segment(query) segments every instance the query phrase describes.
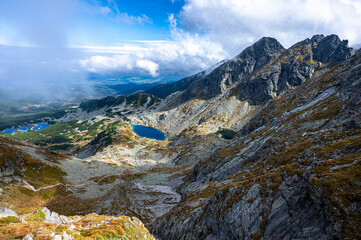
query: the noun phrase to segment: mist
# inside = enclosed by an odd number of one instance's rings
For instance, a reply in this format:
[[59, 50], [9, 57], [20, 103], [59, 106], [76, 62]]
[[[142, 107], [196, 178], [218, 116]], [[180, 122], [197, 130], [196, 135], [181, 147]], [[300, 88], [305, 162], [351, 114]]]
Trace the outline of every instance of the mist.
[[34, 99], [38, 101], [73, 100], [76, 91], [93, 92], [92, 88], [87, 85], [87, 73], [78, 67], [77, 60], [83, 56], [81, 52], [68, 48], [67, 35], [67, 30], [74, 22], [74, 10], [78, 1], [62, 0], [63, 1], [52, 0], [37, 0], [33, 1], [21, 0], [16, 0], [12, 1], [0, 1], [0, 89], [0, 99], [2, 103], [13, 100]]

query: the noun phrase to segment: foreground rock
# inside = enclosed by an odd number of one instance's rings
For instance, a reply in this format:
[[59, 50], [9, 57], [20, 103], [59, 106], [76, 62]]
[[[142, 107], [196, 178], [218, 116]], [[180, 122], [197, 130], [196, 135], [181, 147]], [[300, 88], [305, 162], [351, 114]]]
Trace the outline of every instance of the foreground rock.
[[33, 213], [18, 217], [12, 216], [13, 217], [0, 218], [0, 238], [3, 239], [22, 239], [26, 240], [37, 239], [57, 239], [61, 240], [80, 239], [136, 239], [153, 240], [154, 238], [144, 226], [142, 222], [136, 218], [126, 217], [123, 216], [119, 217], [104, 216], [95, 214], [91, 214], [84, 216], [78, 216], [66, 217], [50, 211], [46, 207]]

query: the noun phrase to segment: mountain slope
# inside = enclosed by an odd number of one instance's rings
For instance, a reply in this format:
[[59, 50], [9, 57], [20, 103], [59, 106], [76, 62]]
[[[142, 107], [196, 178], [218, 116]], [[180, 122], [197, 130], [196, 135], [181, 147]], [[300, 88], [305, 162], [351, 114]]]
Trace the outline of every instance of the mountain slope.
[[153, 225], [153, 231], [163, 239], [195, 239], [351, 239], [361, 238], [361, 227], [359, 223], [361, 200], [361, 182], [359, 181], [361, 162], [361, 53], [358, 52], [354, 57], [315, 77], [281, 97], [270, 101], [241, 129], [231, 143], [205, 158], [194, 167], [191, 177], [183, 186], [181, 203]]
[[[81, 183], [76, 186], [74, 182], [69, 181], [70, 178], [83, 173], [79, 171], [75, 173], [71, 170], [83, 163], [73, 158], [31, 145], [3, 138], [0, 139], [0, 239], [24, 238], [29, 239], [46, 239], [57, 236], [66, 239], [91, 239], [95, 238], [106, 239], [110, 238], [131, 239], [155, 239], [138, 219], [123, 216], [119, 217], [105, 216], [94, 214], [86, 214], [94, 208], [99, 199], [84, 199], [77, 197], [75, 192], [72, 188], [78, 187], [83, 189], [89, 179], [82, 178]], [[106, 163], [102, 163], [103, 168], [99, 171], [101, 175], [99, 183], [94, 184], [104, 188], [107, 183], [102, 174], [106, 171]], [[80, 168], [84, 173], [88, 164], [84, 163]], [[73, 216], [78, 212], [86, 216]], [[66, 217], [58, 214], [57, 212], [71, 216]], [[93, 173], [92, 178], [100, 177]], [[52, 212], [44, 206], [57, 211]]]
[[[311, 39], [307, 39], [298, 43], [285, 51], [276, 40], [266, 38], [259, 41], [251, 47], [245, 50], [239, 55], [244, 58], [236, 58], [236, 61], [229, 61], [214, 70], [207, 76], [194, 82], [188, 89], [170, 96], [160, 103], [154, 111], [148, 111], [139, 115], [135, 114], [129, 117], [135, 124], [152, 126], [162, 130], [170, 137], [174, 137], [180, 134], [185, 130], [192, 127], [200, 134], [216, 132], [221, 128], [228, 128], [232, 130], [238, 130], [248, 121], [250, 116], [257, 111], [261, 111], [260, 107], [269, 100], [281, 96], [290, 90], [306, 82], [314, 76], [323, 73], [337, 64], [337, 58], [346, 59], [352, 55], [354, 49], [347, 47], [347, 41], [340, 41], [337, 36], [331, 35], [326, 37], [317, 35]], [[315, 52], [322, 52], [330, 62], [320, 62], [313, 59]], [[336, 50], [328, 47], [329, 53], [325, 50], [321, 51], [323, 45], [330, 44], [334, 42], [338, 43], [334, 48], [343, 50], [338, 51], [338, 56], [334, 55]], [[267, 57], [263, 58], [254, 52], [265, 53]], [[195, 91], [200, 93], [199, 97], [194, 96]], [[208, 86], [214, 90], [208, 91]], [[209, 95], [202, 95], [202, 91]]]

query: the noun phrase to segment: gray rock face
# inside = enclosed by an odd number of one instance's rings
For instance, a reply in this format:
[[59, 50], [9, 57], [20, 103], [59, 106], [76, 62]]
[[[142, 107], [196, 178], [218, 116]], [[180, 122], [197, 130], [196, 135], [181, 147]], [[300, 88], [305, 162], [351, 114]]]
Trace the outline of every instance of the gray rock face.
[[13, 216], [17, 217], [18, 216], [16, 212], [10, 209], [1, 207], [0, 210], [0, 218], [9, 217], [9, 216]]
[[344, 61], [353, 55], [354, 53], [353, 49], [348, 47], [348, 40], [341, 41], [337, 35], [330, 35], [325, 37], [322, 35], [316, 35], [310, 40], [313, 42], [313, 46], [312, 51], [314, 56], [314, 60], [324, 63], [330, 62], [334, 62], [338, 63]]
[[316, 35], [311, 40], [307, 39], [296, 44], [286, 51], [270, 66], [261, 73], [247, 81], [240, 82], [239, 87], [239, 98], [252, 104], [255, 105], [263, 104], [271, 99], [283, 94], [293, 88], [300, 85], [311, 78], [316, 71], [321, 69], [321, 64], [342, 62], [351, 57], [354, 53], [353, 49], [348, 46], [348, 40], [341, 41], [337, 35], [330, 35], [325, 37], [322, 35]]
[[[286, 178], [282, 183], [278, 192], [273, 196], [272, 192], [268, 189], [262, 194], [266, 194], [266, 201], [262, 200], [261, 186], [258, 184], [253, 185], [240, 200], [236, 200], [239, 194], [234, 188], [230, 188], [228, 192], [224, 193], [220, 190], [202, 206], [196, 214], [190, 216], [186, 221], [177, 223], [168, 231], [162, 232], [158, 232], [170, 226], [165, 222], [160, 221], [155, 227], [155, 233], [165, 239], [254, 239], [255, 235], [260, 235], [263, 230], [263, 239], [326, 239], [341, 238], [339, 230], [332, 229], [332, 225], [328, 220], [323, 208], [314, 201], [323, 201], [320, 196], [313, 195], [313, 192], [309, 192], [305, 180], [297, 176]], [[267, 223], [262, 227], [262, 219], [268, 215]], [[295, 177], [300, 182], [295, 182]]]
[[44, 211], [45, 217], [44, 221], [47, 222], [51, 223], [60, 224], [69, 222], [69, 219], [68, 221], [67, 217], [60, 215], [59, 214], [55, 212], [51, 212], [48, 208], [44, 207], [42, 210], [43, 213]]
[[[0, 177], [7, 177], [16, 175], [25, 171], [25, 166], [24, 162], [26, 157], [22, 151], [19, 150], [14, 152], [14, 156], [10, 157], [2, 156], [0, 156], [0, 158], [3, 162], [0, 167]], [[0, 147], [4, 149], [6, 151], [14, 151], [10, 147], [5, 144], [0, 143]]]
[[111, 139], [110, 134], [109, 136], [109, 131], [106, 130], [99, 133], [96, 138], [95, 138], [89, 143], [84, 146], [73, 153], [75, 157], [82, 159], [89, 157], [93, 155], [98, 151], [105, 147], [110, 143]]
[[296, 176], [292, 177], [287, 177], [280, 187], [273, 200], [270, 212], [264, 234], [264, 239], [292, 239], [296, 238], [303, 239], [328, 239], [336, 237], [340, 237], [338, 231], [331, 231], [331, 225], [326, 216], [325, 211], [320, 204], [316, 204], [322, 202], [322, 196], [309, 191], [306, 180]]
[[241, 53], [233, 59], [223, 64], [214, 70], [207, 76], [196, 81], [182, 94], [181, 98], [183, 102], [192, 98], [200, 98], [209, 99], [223, 92], [225, 88], [248, 77], [251, 74], [259, 69], [270, 61], [278, 56], [284, 49], [282, 45], [277, 40], [273, 38], [264, 37], [251, 46], [247, 48]]

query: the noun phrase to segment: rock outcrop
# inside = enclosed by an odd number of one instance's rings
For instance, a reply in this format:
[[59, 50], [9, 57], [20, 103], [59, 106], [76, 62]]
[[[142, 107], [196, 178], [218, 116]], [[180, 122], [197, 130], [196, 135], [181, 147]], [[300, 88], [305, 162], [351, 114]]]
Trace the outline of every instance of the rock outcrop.
[[13, 238], [26, 240], [39, 239], [57, 239], [61, 240], [82, 239], [134, 239], [153, 240], [155, 239], [144, 226], [142, 222], [136, 218], [127, 217], [123, 216], [115, 217], [93, 214], [89, 214], [85, 216], [73, 216], [69, 217], [61, 216], [54, 212], [51, 212], [45, 208], [27, 215], [23, 215], [19, 217], [4, 218], [0, 218], [1, 225], [0, 229], [5, 226], [7, 231], [0, 231], [0, 237], [3, 239], [13, 239]]

